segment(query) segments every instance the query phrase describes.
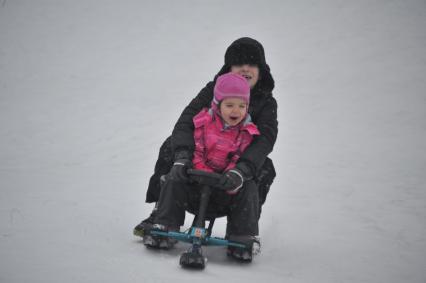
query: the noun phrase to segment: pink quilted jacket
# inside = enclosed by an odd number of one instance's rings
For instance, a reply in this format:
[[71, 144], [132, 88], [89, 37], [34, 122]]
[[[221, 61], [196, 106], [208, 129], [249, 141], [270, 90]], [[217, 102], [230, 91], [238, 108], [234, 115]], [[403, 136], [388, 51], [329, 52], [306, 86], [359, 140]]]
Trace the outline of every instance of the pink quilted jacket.
[[256, 125], [251, 122], [246, 122], [237, 126], [224, 128], [224, 125], [219, 115], [210, 110], [205, 108], [193, 118], [195, 128], [194, 132], [195, 148], [193, 160], [194, 169], [204, 170], [204, 171], [221, 173], [235, 167], [236, 163], [243, 152], [252, 141], [254, 135], [260, 135]]

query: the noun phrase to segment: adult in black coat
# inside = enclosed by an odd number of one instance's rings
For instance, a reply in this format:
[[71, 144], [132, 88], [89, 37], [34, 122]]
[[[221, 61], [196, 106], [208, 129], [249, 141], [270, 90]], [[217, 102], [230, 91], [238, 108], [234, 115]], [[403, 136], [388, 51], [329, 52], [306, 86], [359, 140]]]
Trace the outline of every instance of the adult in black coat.
[[[263, 46], [257, 41], [251, 38], [243, 37], [233, 42], [227, 49], [225, 55], [225, 63], [214, 79], [206, 85], [184, 110], [176, 123], [171, 136], [163, 144], [160, 149], [159, 157], [156, 163], [154, 173], [150, 180], [146, 196], [146, 203], [157, 202], [161, 191], [160, 177], [170, 172], [184, 178], [185, 169], [191, 166], [192, 155], [195, 148], [193, 134], [194, 127], [192, 118], [204, 108], [210, 107], [213, 96], [213, 89], [217, 77], [238, 68], [240, 74], [246, 77], [251, 85], [251, 92], [249, 110], [252, 120], [257, 126], [260, 132], [238, 160], [236, 168], [241, 174], [244, 180], [254, 179], [258, 187], [260, 204], [264, 203], [271, 184], [276, 175], [272, 161], [267, 156], [273, 149], [278, 134], [277, 103], [272, 94], [274, 83], [269, 66], [266, 62]], [[135, 235], [142, 236], [145, 224], [151, 225], [155, 214], [155, 208], [153, 214], [136, 226], [134, 230]], [[244, 67], [258, 66], [259, 78], [251, 83], [250, 71], [245, 74]]]

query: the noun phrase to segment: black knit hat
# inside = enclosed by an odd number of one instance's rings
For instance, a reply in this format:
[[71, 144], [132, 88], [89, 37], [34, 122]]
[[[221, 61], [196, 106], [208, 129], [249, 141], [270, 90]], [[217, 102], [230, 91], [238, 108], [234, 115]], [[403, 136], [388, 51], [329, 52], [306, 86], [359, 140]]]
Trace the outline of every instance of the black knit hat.
[[270, 68], [266, 62], [264, 50], [263, 46], [256, 40], [248, 37], [244, 37], [236, 40], [228, 47], [225, 53], [225, 64], [220, 71], [218, 75], [222, 74], [229, 71], [232, 65], [253, 64], [259, 66], [260, 76], [260, 81], [256, 84], [256, 88], [262, 89], [266, 91], [271, 91], [274, 87], [274, 81], [270, 72]]

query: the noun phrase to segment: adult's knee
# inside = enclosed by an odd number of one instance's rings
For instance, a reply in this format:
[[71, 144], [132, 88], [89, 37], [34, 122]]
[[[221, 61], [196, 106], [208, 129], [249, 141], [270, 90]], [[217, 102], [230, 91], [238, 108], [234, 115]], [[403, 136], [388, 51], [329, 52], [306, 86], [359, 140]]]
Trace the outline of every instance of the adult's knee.
[[253, 180], [248, 180], [250, 181], [246, 181], [243, 186], [243, 189], [247, 191], [251, 194], [256, 194], [257, 196], [258, 188], [258, 187], [255, 181]]
[[174, 180], [167, 175], [166, 174], [164, 182], [162, 185], [162, 189], [160, 190], [167, 192], [167, 194], [180, 195], [186, 192], [186, 184]]
[[245, 182], [242, 189], [241, 190], [239, 196], [240, 194], [242, 198], [245, 198], [258, 201], [259, 199], [258, 189], [257, 184], [252, 180], [250, 180]]

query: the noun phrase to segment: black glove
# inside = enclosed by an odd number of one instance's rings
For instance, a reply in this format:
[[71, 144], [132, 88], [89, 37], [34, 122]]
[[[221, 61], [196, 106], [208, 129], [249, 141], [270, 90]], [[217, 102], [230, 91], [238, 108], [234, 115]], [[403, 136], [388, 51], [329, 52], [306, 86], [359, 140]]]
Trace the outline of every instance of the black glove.
[[174, 162], [174, 163], [169, 173], [170, 178], [174, 181], [185, 182], [189, 180], [189, 178], [187, 174], [187, 170], [192, 167], [192, 162], [188, 159], [179, 159]]
[[237, 194], [240, 189], [242, 188], [244, 180], [242, 172], [239, 169], [235, 168], [228, 171], [227, 171], [223, 174], [220, 181], [221, 185], [221, 186], [227, 193], [232, 195]]

